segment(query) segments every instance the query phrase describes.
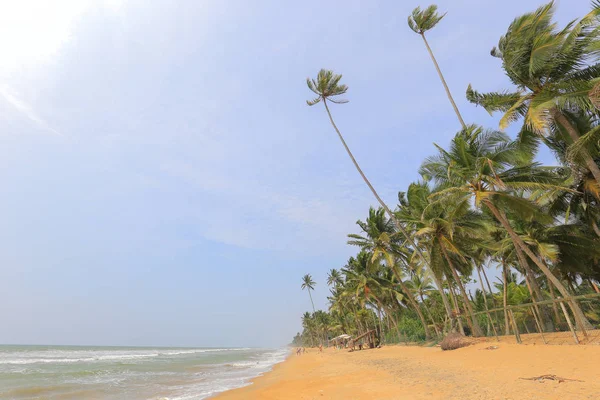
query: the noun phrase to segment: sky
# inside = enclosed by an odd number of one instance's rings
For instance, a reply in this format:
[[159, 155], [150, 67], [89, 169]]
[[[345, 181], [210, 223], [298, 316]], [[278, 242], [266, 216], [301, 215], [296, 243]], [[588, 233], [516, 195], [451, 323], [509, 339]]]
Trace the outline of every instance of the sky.
[[[343, 75], [349, 104], [331, 106], [334, 118], [367, 175], [389, 204], [396, 205], [397, 193], [419, 178], [417, 171], [422, 159], [434, 153], [433, 142], [446, 146], [459, 127], [421, 39], [407, 27], [406, 17], [420, 2], [356, 0], [287, 2], [266, 0], [163, 0], [54, 0], [0, 0], [0, 321], [0, 343], [37, 344], [204, 346], [278, 346], [288, 343], [301, 326], [300, 316], [311, 308], [308, 293], [300, 289], [302, 275], [310, 272], [317, 283], [313, 296], [316, 308], [327, 309], [326, 273], [332, 268], [340, 268], [357, 249], [346, 245], [346, 234], [357, 232], [356, 219], [364, 219], [374, 201], [341, 146], [321, 105], [309, 108], [304, 101], [312, 97], [304, 81], [325, 67]], [[488, 54], [514, 17], [542, 5], [540, 1], [439, 0], [438, 6], [449, 14], [427, 35], [465, 120], [496, 129], [498, 118], [466, 102], [464, 92], [469, 83], [482, 92], [510, 88], [497, 60]], [[557, 17], [561, 25], [588, 12], [589, 2], [579, 0], [558, 2]], [[540, 154], [542, 160], [553, 164], [550, 154]]]

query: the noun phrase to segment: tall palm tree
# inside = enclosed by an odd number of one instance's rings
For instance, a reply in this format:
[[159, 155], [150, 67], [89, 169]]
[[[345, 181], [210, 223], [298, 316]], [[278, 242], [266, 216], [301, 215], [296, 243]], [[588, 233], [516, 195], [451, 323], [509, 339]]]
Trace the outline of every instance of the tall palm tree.
[[348, 89], [347, 85], [339, 83], [343, 75], [334, 74], [331, 70], [320, 69], [316, 79], [307, 78], [307, 85], [310, 90], [318, 96], [311, 100], [306, 101], [309, 106], [313, 106], [321, 102], [323, 103], [331, 123], [344, 147], [348, 155], [351, 159], [355, 167], [377, 200], [390, 217], [401, 231], [409, 238], [408, 234], [401, 225], [395, 218], [392, 212], [386, 204], [381, 198], [362, 170], [345, 141], [342, 135], [334, 121], [327, 103], [329, 101], [335, 104], [343, 104], [349, 101], [337, 97], [346, 93]]
[[[316, 79], [307, 78], [307, 86], [317, 97], [311, 100], [307, 100], [308, 106], [313, 106], [321, 102], [323, 103], [330, 121], [353, 164], [381, 206], [386, 212], [397, 228], [405, 237], [407, 241], [419, 255], [427, 266], [428, 260], [420, 248], [415, 242], [413, 238], [399, 221], [387, 205], [381, 198], [364, 173], [347, 145], [342, 135], [334, 121], [326, 101], [330, 101], [335, 104], [342, 104], [347, 102], [347, 100], [339, 99], [338, 96], [345, 94], [348, 89], [347, 85], [339, 83], [343, 75], [334, 74], [331, 70], [320, 69]], [[448, 312], [450, 307], [445, 299], [444, 304]], [[436, 281], [436, 284], [442, 284]]]
[[403, 233], [410, 245], [426, 260], [418, 246], [414, 243], [413, 239], [402, 225], [396, 218], [394, 214], [387, 205], [381, 198], [364, 173], [346, 143], [342, 135], [334, 121], [326, 101], [330, 101], [335, 104], [342, 104], [347, 103], [347, 100], [339, 99], [336, 97], [346, 93], [348, 88], [345, 84], [339, 84], [343, 75], [338, 75], [329, 70], [321, 69], [318, 74], [317, 79], [313, 79], [307, 78], [307, 85], [310, 90], [318, 96], [312, 100], [307, 100], [307, 105], [312, 106], [321, 102], [323, 103], [331, 123], [344, 147], [348, 155], [351, 159], [355, 167], [383, 209], [384, 209], [399, 231]]
[[466, 125], [452, 96], [444, 77], [425, 36], [425, 33], [437, 25], [441, 19], [446, 15], [444, 14], [441, 15], [437, 13], [437, 5], [431, 5], [422, 11], [419, 6], [414, 9], [412, 13], [408, 18], [408, 25], [413, 31], [421, 36], [432, 60], [442, 83], [445, 89], [448, 98], [452, 106], [463, 129], [467, 126]]
[[314, 286], [316, 285], [316, 282], [314, 282], [310, 274], [303, 275], [301, 289], [304, 290], [306, 289], [308, 292], [313, 310], [313, 313], [316, 313], [311, 293], [311, 290], [314, 290]]
[[481, 94], [472, 89], [470, 85], [467, 90], [467, 97], [469, 101], [482, 106], [489, 112], [500, 111], [505, 112], [500, 121], [500, 129], [504, 129], [510, 123], [524, 117], [526, 129], [541, 135], [550, 133], [562, 135], [564, 130], [571, 142], [576, 144], [573, 155], [578, 157], [600, 185], [600, 169], [590, 152], [599, 153], [595, 145], [600, 137], [600, 127], [595, 127], [582, 138], [573, 119], [574, 115], [589, 112], [597, 112], [588, 95], [596, 83], [600, 82], [600, 67], [597, 53], [594, 48], [600, 38], [600, 2], [594, 2], [592, 11], [576, 23], [572, 20], [564, 29], [557, 31], [553, 22], [554, 2], [552, 1], [533, 12], [525, 14], [515, 19], [509, 27], [506, 34], [500, 38], [498, 45], [492, 51], [492, 55], [502, 60], [503, 67], [511, 82], [517, 86], [517, 92], [496, 92]]
[[[551, 221], [551, 217], [541, 212], [537, 205], [515, 193], [522, 190], [532, 191], [536, 190], [561, 191], [566, 189], [559, 184], [561, 180], [560, 170], [548, 167], [544, 168], [536, 164], [524, 164], [522, 160], [528, 160], [528, 155], [524, 155], [517, 142], [510, 141], [507, 135], [501, 132], [483, 130], [475, 126], [470, 126], [455, 136], [448, 151], [438, 146], [439, 155], [426, 159], [421, 168], [421, 174], [435, 180], [443, 189], [431, 195], [436, 198], [445, 197], [450, 199], [467, 194], [473, 198], [476, 207], [483, 207], [490, 211], [495, 218], [506, 231], [516, 247], [522, 250], [566, 299], [572, 296], [539, 256], [535, 254], [532, 250], [515, 231], [506, 215], [505, 209], [509, 210], [522, 218], [530, 220], [535, 218], [540, 221]], [[586, 327], [590, 325], [576, 301], [568, 301], [579, 326]]]

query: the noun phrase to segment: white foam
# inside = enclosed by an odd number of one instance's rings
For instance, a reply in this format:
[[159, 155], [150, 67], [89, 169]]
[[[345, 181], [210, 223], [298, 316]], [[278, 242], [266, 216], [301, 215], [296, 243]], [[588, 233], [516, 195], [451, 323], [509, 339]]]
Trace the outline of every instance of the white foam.
[[225, 367], [229, 367], [229, 369], [216, 369], [207, 381], [188, 386], [184, 389], [183, 393], [168, 398], [168, 400], [202, 400], [213, 396], [219, 393], [249, 385], [251, 380], [271, 370], [273, 366], [285, 360], [289, 353], [289, 349], [279, 349], [257, 355], [257, 358], [253, 361], [243, 361], [226, 364], [221, 365]]
[[153, 352], [132, 350], [124, 352], [104, 351], [54, 351], [38, 352], [32, 353], [29, 357], [19, 358], [2, 358], [10, 355], [4, 355], [0, 356], [0, 365], [4, 364], [11, 365], [24, 365], [42, 363], [46, 364], [53, 363], [61, 364], [70, 363], [76, 363], [114, 361], [121, 361], [170, 356], [217, 352], [238, 351], [251, 350], [248, 348], [219, 348], [211, 349], [208, 348], [204, 349], [198, 349], [180, 350], [161, 352], [157, 352], [155, 348]]

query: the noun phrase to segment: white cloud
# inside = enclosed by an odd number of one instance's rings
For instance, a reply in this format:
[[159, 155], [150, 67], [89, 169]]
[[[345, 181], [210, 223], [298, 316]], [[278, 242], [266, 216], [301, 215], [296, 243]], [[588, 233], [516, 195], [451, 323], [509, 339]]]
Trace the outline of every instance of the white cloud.
[[0, 96], [2, 97], [17, 111], [46, 131], [53, 133], [57, 135], [64, 136], [59, 132], [53, 128], [43, 119], [23, 100], [18, 97], [7, 88], [5, 87], [0, 87]]

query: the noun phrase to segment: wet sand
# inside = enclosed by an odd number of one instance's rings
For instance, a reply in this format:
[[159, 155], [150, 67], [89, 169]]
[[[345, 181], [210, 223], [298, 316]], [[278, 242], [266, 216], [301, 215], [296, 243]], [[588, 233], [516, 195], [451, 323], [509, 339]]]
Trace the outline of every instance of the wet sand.
[[[331, 399], [342, 400], [385, 399], [437, 399], [476, 400], [559, 399], [563, 400], [600, 399], [600, 348], [599, 344], [570, 345], [569, 334], [549, 338], [555, 345], [540, 344], [541, 337], [524, 337], [524, 344], [514, 344], [514, 337], [503, 337], [499, 343], [491, 340], [453, 351], [443, 351], [438, 347], [396, 346], [352, 352], [328, 349], [321, 354], [315, 349], [310, 349], [308, 354], [300, 356], [292, 355], [264, 376], [255, 379], [252, 385], [224, 393], [215, 398], [219, 400], [252, 400]], [[560, 377], [580, 380], [560, 382], [547, 380], [543, 382], [520, 379], [535, 377], [551, 373]], [[498, 346], [492, 350], [485, 349], [491, 346]]]

